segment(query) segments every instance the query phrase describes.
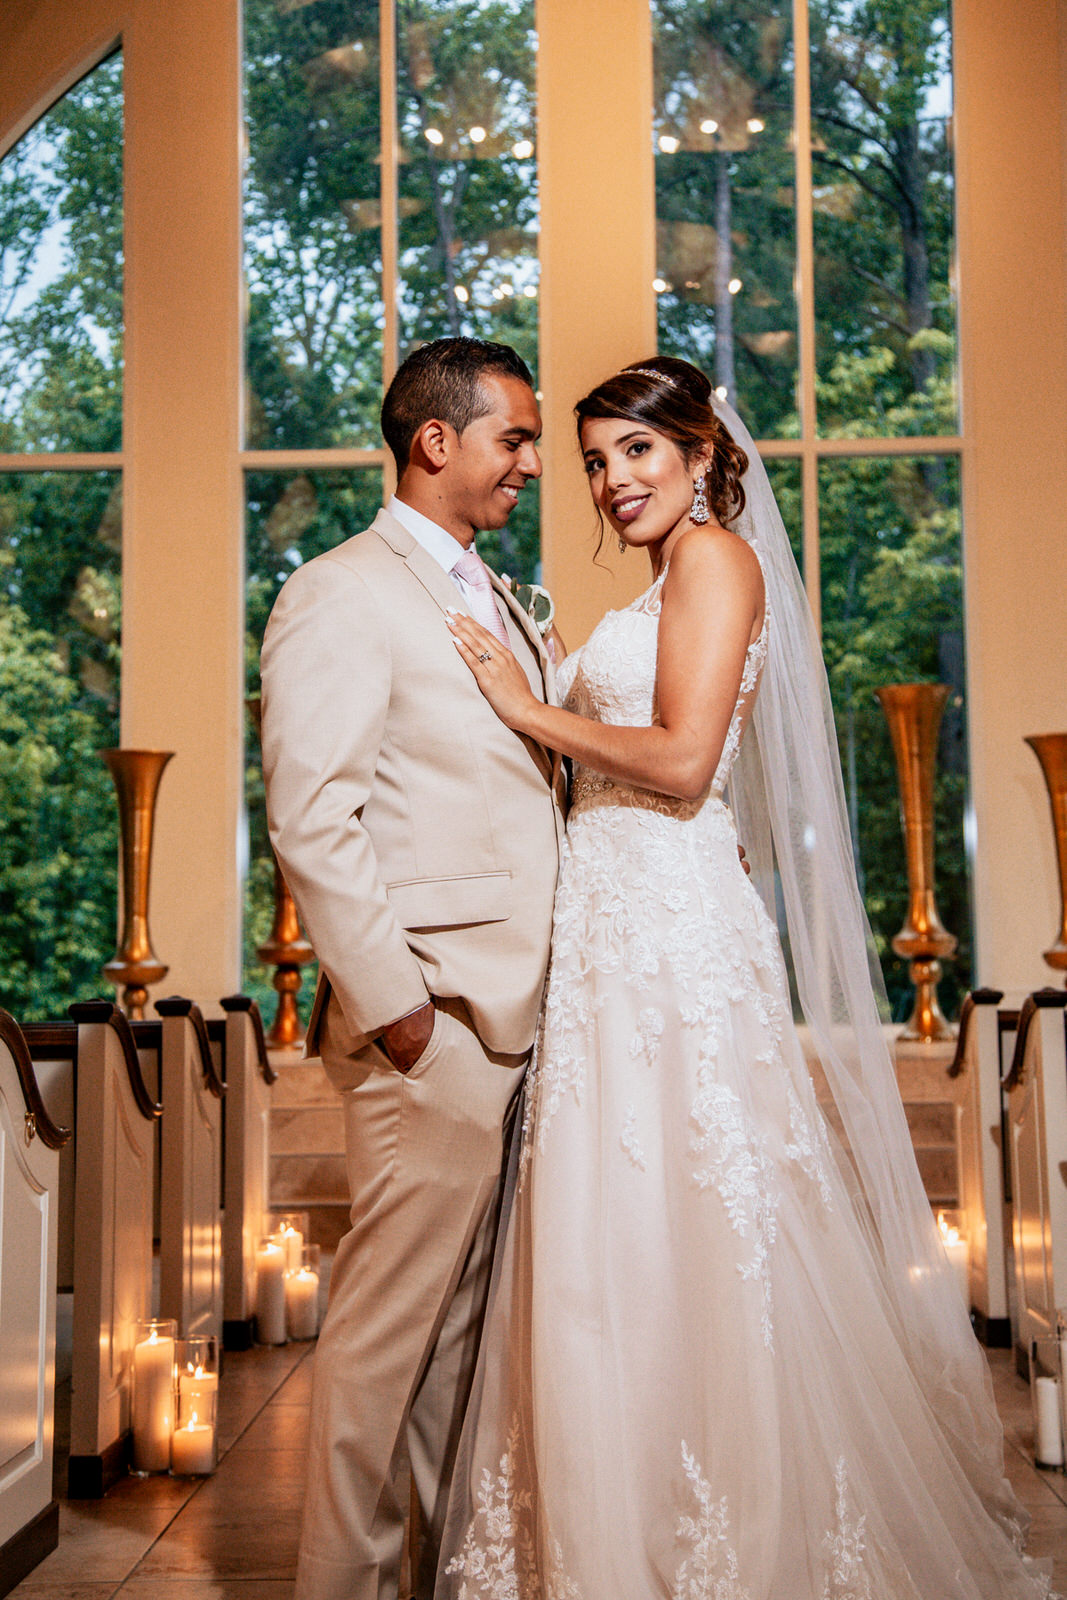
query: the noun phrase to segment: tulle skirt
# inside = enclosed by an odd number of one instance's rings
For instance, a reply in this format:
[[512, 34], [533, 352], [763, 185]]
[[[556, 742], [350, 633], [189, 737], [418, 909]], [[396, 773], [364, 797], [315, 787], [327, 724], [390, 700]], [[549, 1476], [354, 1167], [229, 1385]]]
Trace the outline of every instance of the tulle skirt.
[[1023, 1532], [1009, 1491], [979, 1499], [926, 1399], [917, 1355], [891, 1304], [846, 1159], [825, 1124], [794, 1028], [777, 932], [739, 864], [731, 815], [715, 798], [690, 816], [654, 805], [596, 804], [596, 796], [572, 813], [557, 903], [551, 974], [472, 1400], [458, 1464], [436, 1594], [448, 1600], [1038, 1600], [1049, 1581], [1018, 1552]]

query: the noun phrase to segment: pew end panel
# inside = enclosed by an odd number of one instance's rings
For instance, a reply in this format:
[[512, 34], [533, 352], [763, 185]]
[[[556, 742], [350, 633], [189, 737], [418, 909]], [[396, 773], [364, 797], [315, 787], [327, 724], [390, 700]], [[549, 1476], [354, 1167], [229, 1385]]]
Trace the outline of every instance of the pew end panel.
[[1021, 1008], [1012, 1062], [1005, 1084], [1008, 1099], [1013, 1210], [1013, 1245], [1017, 1318], [1015, 1362], [1024, 1376], [1028, 1369], [1028, 1354], [1033, 1340], [1055, 1335], [1057, 1308], [1067, 1306], [1067, 1018], [1067, 991], [1046, 988], [1028, 997]]
[[52, 1120], [42, 1097], [27, 1042], [11, 1015], [0, 1009], [0, 1350], [4, 1351], [0, 1371], [0, 1594], [5, 1594], [25, 1577], [58, 1543], [58, 1505], [52, 1495], [54, 1422], [59, 1161], [61, 1149], [69, 1143], [69, 1130]]
[[158, 1001], [155, 1008], [162, 1019], [161, 1083], [165, 1112], [161, 1133], [160, 1259], [160, 1316], [176, 1319], [180, 1336], [221, 1336], [223, 1315], [223, 1286], [221, 1197], [222, 1191], [222, 1106], [226, 1087], [218, 1073], [205, 1021], [196, 1003], [180, 996]]
[[235, 995], [220, 1001], [225, 1014], [223, 1044], [226, 1066], [224, 1205], [223, 1220], [224, 1347], [237, 1350], [250, 1348], [254, 1339], [255, 1278], [255, 1253], [260, 1238], [269, 1230], [269, 1148], [272, 1089], [278, 1077], [269, 1060], [261, 1016], [257, 1004], [247, 996]]
[[137, 1320], [151, 1316], [155, 1123], [162, 1109], [145, 1086], [132, 1030], [121, 1010], [107, 999], [76, 1004], [69, 1009], [78, 1027], [78, 1055], [74, 1241], [74, 1321], [72, 1351], [72, 1394], [69, 1496], [98, 1497], [125, 1470], [131, 1411], [132, 1354]]
[[51, 1120], [72, 1133], [59, 1150], [57, 1285], [58, 1293], [70, 1293], [73, 1288], [73, 1253], [76, 1141], [73, 1135], [76, 1125], [77, 1026], [71, 1021], [23, 1024], [22, 1030], [31, 1058], [40, 1094]]
[[969, 1300], [976, 1333], [987, 1346], [1006, 1349], [1011, 1343], [1007, 1274], [1008, 1268], [1007, 1214], [1003, 1180], [1004, 1152], [1003, 1145], [999, 1006], [1004, 997], [1002, 991], [984, 987], [967, 996], [962, 1009], [955, 1056], [948, 1072], [957, 1089], [956, 1107], [959, 1160], [960, 1208], [964, 1233], [969, 1245]]

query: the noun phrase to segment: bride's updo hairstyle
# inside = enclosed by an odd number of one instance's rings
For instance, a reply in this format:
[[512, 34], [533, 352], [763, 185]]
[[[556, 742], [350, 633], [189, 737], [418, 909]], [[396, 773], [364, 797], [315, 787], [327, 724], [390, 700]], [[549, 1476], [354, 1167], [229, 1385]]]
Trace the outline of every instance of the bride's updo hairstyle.
[[622, 418], [645, 424], [668, 437], [680, 451], [688, 467], [711, 444], [714, 452], [704, 478], [707, 497], [714, 516], [726, 527], [744, 510], [746, 496], [741, 480], [748, 466], [748, 456], [735, 442], [711, 405], [712, 385], [703, 372], [685, 360], [658, 355], [624, 369], [596, 387], [574, 407], [580, 435], [585, 420]]

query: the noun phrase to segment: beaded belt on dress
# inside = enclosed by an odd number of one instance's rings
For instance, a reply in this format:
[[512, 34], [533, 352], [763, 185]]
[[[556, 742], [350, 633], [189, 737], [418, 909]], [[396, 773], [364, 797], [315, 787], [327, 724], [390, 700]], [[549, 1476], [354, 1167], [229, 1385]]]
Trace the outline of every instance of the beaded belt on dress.
[[710, 790], [692, 802], [630, 785], [620, 784], [588, 768], [578, 766], [575, 771], [570, 800], [570, 811], [601, 806], [613, 806], [646, 811], [683, 820], [691, 819], [707, 808], [726, 810], [721, 791]]

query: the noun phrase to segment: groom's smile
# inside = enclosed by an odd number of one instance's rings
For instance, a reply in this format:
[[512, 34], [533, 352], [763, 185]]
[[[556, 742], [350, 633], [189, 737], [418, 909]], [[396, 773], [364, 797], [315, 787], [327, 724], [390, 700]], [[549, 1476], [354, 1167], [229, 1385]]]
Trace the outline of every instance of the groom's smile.
[[501, 528], [517, 505], [520, 492], [530, 479], [541, 476], [542, 466], [535, 444], [541, 433], [541, 419], [533, 391], [521, 379], [487, 372], [479, 383], [487, 410], [457, 435], [445, 470], [437, 484], [451, 521], [441, 523], [466, 545], [477, 530]]

